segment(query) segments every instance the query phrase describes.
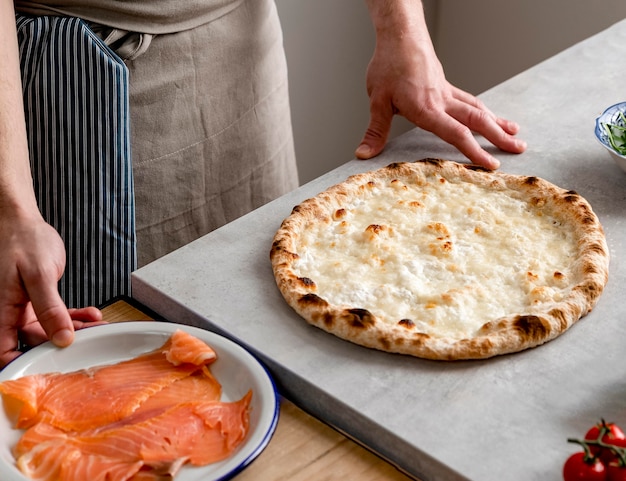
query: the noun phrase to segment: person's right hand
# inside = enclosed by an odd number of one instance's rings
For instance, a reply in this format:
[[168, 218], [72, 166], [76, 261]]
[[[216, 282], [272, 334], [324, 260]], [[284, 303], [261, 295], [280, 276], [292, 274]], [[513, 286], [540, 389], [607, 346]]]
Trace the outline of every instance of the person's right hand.
[[368, 66], [366, 80], [367, 92], [370, 98], [370, 121], [364, 136], [355, 153], [357, 159], [369, 159], [379, 154], [386, 144], [394, 115], [401, 115], [417, 126], [429, 131], [454, 146], [472, 162], [488, 169], [498, 169], [500, 162], [479, 144], [472, 133], [479, 133], [501, 150], [513, 153], [522, 153], [526, 148], [526, 143], [516, 137], [519, 127], [516, 123], [495, 115], [476, 97], [454, 86], [448, 82], [429, 36], [421, 0], [396, 0], [392, 2], [368, 0], [367, 4], [376, 30], [376, 44], [373, 56]]
[[368, 68], [367, 75], [367, 87], [370, 98], [370, 121], [366, 132], [355, 154], [358, 159], [368, 159], [380, 153], [385, 146], [391, 127], [393, 115], [399, 114], [419, 127], [429, 131], [454, 146], [474, 164], [490, 169], [498, 169], [500, 162], [477, 142], [472, 132], [481, 134], [494, 145], [504, 151], [514, 153], [522, 153], [526, 148], [525, 142], [516, 138], [519, 127], [516, 123], [495, 115], [476, 97], [450, 84], [446, 79], [441, 65], [433, 52], [423, 57], [410, 49], [404, 50], [393, 43], [381, 41]]
[[75, 329], [83, 327], [83, 323], [102, 323], [102, 313], [95, 307], [68, 310], [58, 292], [58, 282], [64, 272], [65, 264], [65, 248], [62, 240], [54, 228], [45, 222], [41, 216], [36, 214], [14, 213], [7, 215], [3, 213], [0, 225], [0, 304], [0, 368], [19, 355], [18, 346], [18, 339], [29, 345], [36, 345], [49, 339], [59, 347], [65, 347], [72, 343]]

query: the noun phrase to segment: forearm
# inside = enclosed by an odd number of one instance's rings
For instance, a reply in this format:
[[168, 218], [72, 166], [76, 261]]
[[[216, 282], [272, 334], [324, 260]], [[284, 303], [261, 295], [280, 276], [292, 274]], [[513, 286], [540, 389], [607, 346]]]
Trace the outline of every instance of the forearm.
[[410, 39], [415, 42], [422, 42], [428, 45], [432, 45], [428, 31], [421, 0], [366, 0], [370, 16], [376, 32], [377, 38]]
[[370, 98], [370, 122], [361, 143], [355, 152], [356, 158], [367, 159], [379, 154], [386, 143], [394, 115], [399, 114], [417, 126], [429, 131], [456, 147], [474, 163], [490, 169], [498, 168], [500, 162], [481, 147], [474, 137], [474, 133], [482, 134], [496, 146], [509, 152], [524, 152], [526, 145], [514, 137], [518, 130], [517, 124], [498, 117], [487, 109], [480, 100], [468, 93], [451, 85], [447, 80], [442, 65], [437, 56], [428, 30], [421, 0], [365, 0], [376, 32], [376, 46], [367, 71], [367, 91]]
[[28, 149], [22, 93], [20, 68], [14, 10], [12, 0], [0, 0], [0, 211], [15, 213], [19, 211], [35, 213], [37, 209], [33, 188], [28, 155]]
[[[378, 69], [372, 69], [371, 74], [376, 75], [407, 77], [412, 78], [414, 73], [406, 70], [407, 66], [418, 69], [421, 73], [422, 78], [436, 78], [443, 75], [441, 65], [435, 51], [427, 26], [421, 0], [366, 0], [369, 12], [376, 34], [376, 46], [374, 54], [374, 60], [378, 65]], [[369, 80], [375, 80], [370, 75]], [[428, 80], [424, 85], [433, 81]]]

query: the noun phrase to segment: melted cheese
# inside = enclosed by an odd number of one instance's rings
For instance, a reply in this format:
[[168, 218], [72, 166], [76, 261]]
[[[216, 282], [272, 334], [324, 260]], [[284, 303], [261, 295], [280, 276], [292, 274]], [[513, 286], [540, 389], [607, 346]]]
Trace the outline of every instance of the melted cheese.
[[328, 223], [312, 223], [302, 234], [298, 251], [300, 258], [293, 266], [297, 275], [315, 280], [318, 295], [334, 305], [365, 308], [385, 322], [396, 324], [400, 319], [411, 319], [421, 332], [458, 339], [470, 337], [486, 322], [512, 313], [524, 313], [541, 304], [560, 300], [567, 295], [576, 240], [570, 230], [560, 228], [558, 220], [506, 191], [489, 190], [470, 183], [451, 183], [437, 176], [424, 185], [404, 185], [396, 179], [386, 186], [364, 188], [362, 196], [330, 213]]

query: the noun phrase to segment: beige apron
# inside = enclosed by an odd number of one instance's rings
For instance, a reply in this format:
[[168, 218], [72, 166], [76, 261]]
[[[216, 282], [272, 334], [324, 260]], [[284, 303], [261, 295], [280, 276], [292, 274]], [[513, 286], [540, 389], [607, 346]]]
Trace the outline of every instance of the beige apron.
[[[190, 27], [186, 24], [185, 4], [164, 2], [181, 15], [166, 15], [167, 23], [156, 23], [152, 17], [138, 13], [151, 2], [97, 3], [100, 10], [86, 8], [87, 0], [69, 1], [66, 10], [59, 10], [56, 0], [36, 2], [21, 0], [15, 6], [24, 13], [52, 22], [88, 12], [89, 27], [126, 63], [129, 77], [131, 159], [135, 190], [135, 215], [137, 264], [141, 266], [178, 248], [295, 188], [298, 184], [289, 108], [286, 64], [278, 15], [273, 0], [221, 0], [202, 4], [210, 21]], [[83, 271], [78, 264], [68, 266], [68, 271], [85, 272], [105, 278], [122, 273], [126, 279], [130, 272], [126, 264], [113, 266], [112, 272], [99, 273], [93, 267]], [[84, 288], [87, 297], [101, 303], [108, 290]], [[127, 8], [126, 16], [113, 15], [113, 7]], [[68, 282], [73, 293], [82, 290], [82, 283]], [[104, 25], [108, 18], [114, 19], [120, 25]], [[124, 26], [149, 33], [138, 33], [120, 28]], [[101, 147], [98, 155], [108, 156]], [[65, 197], [80, 201], [74, 194]], [[82, 247], [89, 250], [93, 241]]]
[[287, 70], [279, 21], [274, 2], [270, 0], [248, 0], [229, 13], [206, 25], [174, 34], [155, 36], [144, 54], [126, 62], [130, 73], [130, 98], [132, 153], [134, 178], [138, 261], [141, 266], [217, 228], [295, 188], [298, 184], [288, 98]]

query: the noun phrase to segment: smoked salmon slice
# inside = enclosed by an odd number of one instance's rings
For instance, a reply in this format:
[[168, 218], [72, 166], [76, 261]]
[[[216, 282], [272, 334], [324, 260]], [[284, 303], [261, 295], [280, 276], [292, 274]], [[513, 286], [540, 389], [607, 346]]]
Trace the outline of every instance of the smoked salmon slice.
[[33, 479], [48, 481], [120, 480], [153, 481], [172, 478], [184, 464], [200, 466], [226, 459], [244, 441], [249, 429], [249, 414], [252, 391], [233, 403], [221, 401], [222, 387], [210, 371], [210, 364], [216, 360], [216, 353], [202, 341], [179, 329], [160, 348], [127, 361], [70, 373], [33, 375], [0, 383], [0, 389], [5, 405], [14, 411], [15, 427], [26, 430], [13, 450], [19, 470]]
[[[92, 480], [105, 471], [117, 472], [123, 464], [127, 478], [142, 470], [145, 477], [148, 472], [163, 473], [165, 466], [172, 467], [167, 474], [173, 475], [185, 461], [197, 467], [225, 459], [246, 436], [248, 409], [251, 396], [250, 392], [240, 400], [232, 403], [216, 402], [182, 403], [154, 417], [135, 424], [129, 424], [95, 433], [86, 433], [69, 436], [53, 427], [38, 429], [36, 442], [28, 452], [18, 457], [18, 465], [22, 471], [30, 475], [36, 473], [35, 479], [58, 480]], [[41, 465], [55, 476], [41, 478]], [[83, 477], [71, 477], [67, 472], [80, 472]], [[33, 442], [32, 431], [38, 427], [32, 427], [25, 436], [32, 435], [29, 444]], [[120, 479], [111, 475], [109, 479]]]
[[0, 392], [4, 398], [9, 397], [12, 410], [18, 410], [15, 428], [25, 428], [42, 420], [47, 420], [54, 425], [67, 430], [82, 430], [112, 422], [128, 416], [144, 401], [174, 381], [188, 376], [203, 366], [216, 360], [216, 354], [208, 345], [181, 330], [174, 333], [162, 347], [133, 359], [112, 365], [92, 368], [67, 374], [53, 373], [28, 376], [15, 380], [6, 381], [0, 384]]

